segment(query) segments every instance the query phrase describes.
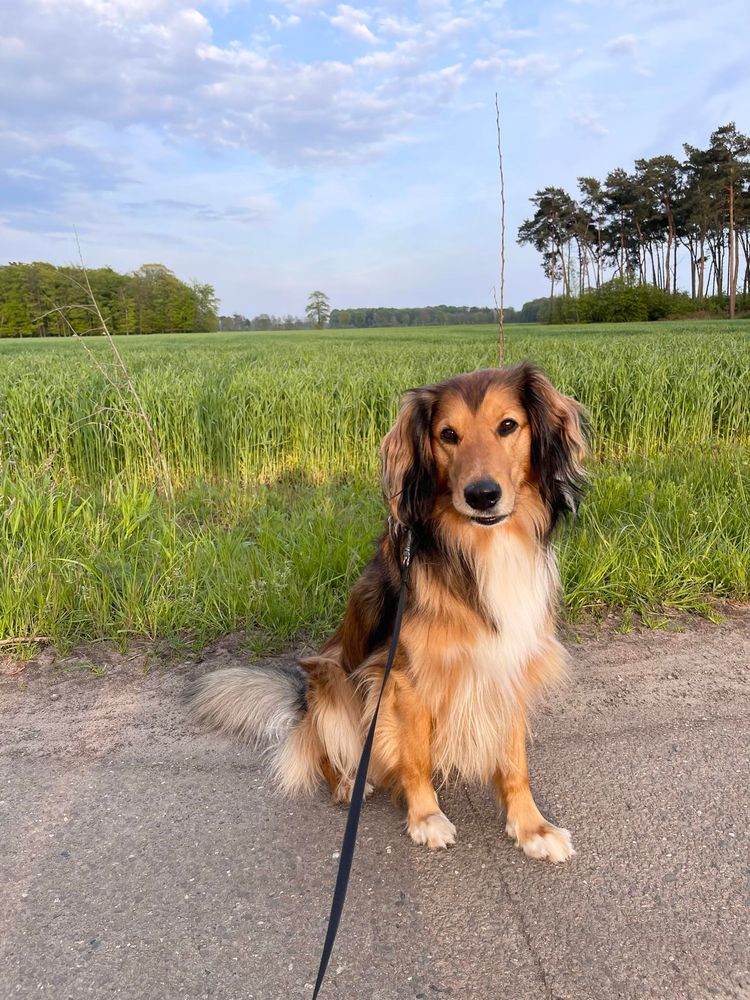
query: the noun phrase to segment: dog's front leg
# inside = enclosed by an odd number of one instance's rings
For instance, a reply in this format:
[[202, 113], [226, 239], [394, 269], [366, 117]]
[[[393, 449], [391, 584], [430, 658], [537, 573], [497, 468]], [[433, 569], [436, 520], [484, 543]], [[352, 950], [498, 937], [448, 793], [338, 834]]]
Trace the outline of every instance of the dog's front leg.
[[520, 716], [513, 725], [507, 747], [503, 766], [498, 768], [494, 776], [494, 782], [499, 802], [506, 809], [506, 831], [528, 857], [559, 862], [567, 860], [575, 853], [569, 832], [547, 822], [536, 805], [529, 785], [526, 749], [526, 719]]
[[413, 686], [404, 672], [397, 670], [392, 673], [382, 702], [373, 749], [373, 764], [376, 771], [386, 775], [404, 796], [407, 808], [407, 831], [415, 843], [434, 848], [444, 848], [456, 842], [456, 828], [440, 809], [432, 780], [431, 740], [432, 734], [432, 719], [429, 711], [419, 699]]

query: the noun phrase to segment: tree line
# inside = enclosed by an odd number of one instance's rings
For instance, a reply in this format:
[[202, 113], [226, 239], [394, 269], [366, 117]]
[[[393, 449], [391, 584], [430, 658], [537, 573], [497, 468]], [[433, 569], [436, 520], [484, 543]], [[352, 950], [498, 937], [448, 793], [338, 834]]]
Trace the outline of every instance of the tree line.
[[[263, 313], [250, 318], [240, 314], [219, 317], [219, 329], [225, 331], [253, 331], [308, 329], [328, 327], [334, 329], [361, 329], [387, 327], [493, 324], [497, 322], [497, 313], [493, 307], [451, 306], [444, 305], [406, 308], [386, 307], [340, 309], [327, 310], [321, 307], [320, 300], [315, 300], [304, 318], [289, 316], [279, 317]], [[506, 306], [505, 322], [522, 322], [522, 313]]]
[[[333, 309], [330, 314], [329, 323], [330, 328], [356, 328], [458, 325], [491, 324], [498, 322], [496, 309], [489, 307], [437, 305], [433, 306], [402, 308], [383, 307], [369, 308]], [[518, 316], [513, 308], [505, 307], [505, 322], [514, 322], [518, 320]]]
[[684, 160], [667, 154], [635, 161], [632, 171], [617, 167], [602, 180], [592, 177], [578, 177], [578, 198], [559, 187], [546, 187], [529, 199], [537, 211], [519, 227], [518, 244], [530, 244], [542, 255], [542, 269], [550, 284], [550, 302], [557, 286], [565, 300], [605, 288], [614, 279], [622, 285], [650, 285], [670, 296], [682, 288], [692, 301], [700, 302], [712, 296], [726, 300], [730, 317], [735, 315], [737, 294], [750, 297], [750, 139], [730, 123], [714, 130], [705, 149], [683, 144]]
[[263, 313], [257, 315], [250, 318], [240, 313], [235, 313], [231, 315], [220, 315], [218, 321], [218, 329], [223, 332], [238, 331], [263, 331], [309, 329], [314, 325], [310, 320], [291, 315], [279, 316]]
[[93, 308], [92, 295], [111, 334], [148, 334], [174, 332], [210, 331], [218, 328], [217, 301], [212, 285], [197, 282], [186, 283], [177, 278], [172, 271], [160, 264], [145, 264], [133, 272], [121, 274], [108, 267], [91, 269], [69, 266], [58, 267], [48, 263], [11, 263], [0, 267], [0, 337], [87, 335], [101, 333], [101, 326]]

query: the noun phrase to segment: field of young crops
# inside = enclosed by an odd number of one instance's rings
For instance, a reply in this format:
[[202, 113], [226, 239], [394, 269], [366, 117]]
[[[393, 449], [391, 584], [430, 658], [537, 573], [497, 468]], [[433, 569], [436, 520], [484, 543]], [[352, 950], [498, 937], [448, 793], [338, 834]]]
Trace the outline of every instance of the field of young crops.
[[[406, 388], [495, 362], [496, 330], [467, 327], [447, 329], [191, 335], [116, 339], [129, 375], [117, 365], [105, 340], [0, 341], [0, 640], [50, 637], [62, 647], [83, 639], [148, 637], [200, 643], [225, 632], [244, 629], [253, 643], [268, 649], [301, 635], [317, 636], [333, 625], [384, 516], [377, 481], [377, 448]], [[592, 485], [578, 521], [558, 535], [568, 618], [609, 607], [654, 616], [669, 608], [706, 612], [715, 598], [747, 599], [750, 592], [750, 322], [578, 328], [508, 327], [508, 361], [531, 358], [541, 364], [560, 388], [582, 400], [591, 412], [595, 436]]]

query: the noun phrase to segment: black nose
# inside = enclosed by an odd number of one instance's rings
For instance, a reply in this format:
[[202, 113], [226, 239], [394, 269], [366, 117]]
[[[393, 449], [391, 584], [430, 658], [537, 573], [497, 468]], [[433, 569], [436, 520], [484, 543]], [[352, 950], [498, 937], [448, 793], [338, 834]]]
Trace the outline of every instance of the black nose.
[[484, 511], [494, 506], [501, 497], [501, 489], [498, 483], [490, 479], [482, 479], [469, 484], [464, 491], [465, 500], [473, 509]]

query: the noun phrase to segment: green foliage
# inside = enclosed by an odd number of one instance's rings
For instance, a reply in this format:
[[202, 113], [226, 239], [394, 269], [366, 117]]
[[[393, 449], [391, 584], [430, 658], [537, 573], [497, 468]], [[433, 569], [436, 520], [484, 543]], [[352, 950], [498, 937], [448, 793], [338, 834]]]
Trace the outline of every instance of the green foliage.
[[[157, 494], [152, 449], [139, 417], [74, 341], [5, 341], [0, 351], [0, 638], [51, 635], [59, 642], [141, 635], [204, 642], [229, 630], [246, 629], [259, 645], [274, 646], [303, 635], [320, 636], [334, 624], [385, 515], [377, 480], [377, 446], [395, 415], [402, 390], [494, 361], [496, 327], [346, 332], [120, 338], [118, 342], [178, 488], [173, 503]], [[510, 361], [530, 357], [542, 364], [559, 387], [581, 399], [591, 411], [595, 442], [592, 486], [578, 522], [560, 535], [561, 564], [570, 617], [602, 607], [704, 609], [710, 597], [747, 598], [750, 591], [750, 323], [715, 323], [607, 328], [527, 327], [509, 339]], [[101, 364], [108, 364], [108, 345], [99, 339], [88, 345]]]
[[[401, 308], [389, 307], [332, 309], [327, 324], [330, 329], [387, 329], [403, 327], [483, 325], [497, 322], [496, 309], [488, 307], [439, 305], [435, 306]], [[317, 326], [316, 317], [302, 319], [291, 315], [276, 316], [263, 313], [250, 318], [240, 314], [219, 317], [219, 329], [223, 331], [260, 331], [305, 329]], [[519, 322], [519, 314], [511, 307], [505, 307], [505, 323]]]
[[536, 209], [534, 216], [522, 224], [518, 232], [517, 242], [521, 245], [530, 244], [542, 255], [542, 266], [545, 276], [551, 281], [553, 290], [556, 281], [562, 281], [565, 296], [570, 294], [569, 280], [570, 276], [565, 264], [564, 254], [565, 248], [577, 231], [580, 208], [572, 198], [561, 188], [547, 187], [529, 198]]
[[250, 318], [238, 313], [228, 316], [219, 316], [218, 329], [224, 332], [255, 331], [290, 330], [309, 329], [312, 324], [307, 318], [303, 319], [292, 315], [278, 316], [262, 313]]
[[133, 273], [122, 275], [109, 268], [85, 270], [78, 267], [58, 267], [45, 263], [0, 265], [0, 337], [89, 335], [103, 332], [91, 298], [92, 293], [110, 332], [114, 334], [149, 334], [165, 332], [188, 332], [217, 329], [217, 303], [212, 286], [198, 283], [187, 285], [161, 264], [146, 264]]
[[688, 295], [682, 294], [670, 294], [652, 285], [640, 284], [628, 279], [616, 278], [597, 289], [593, 289], [581, 295], [577, 300], [576, 309], [579, 322], [639, 322], [665, 319], [675, 315], [688, 315], [696, 309]]
[[316, 290], [310, 293], [306, 309], [306, 315], [311, 324], [319, 330], [326, 326], [330, 315], [330, 303], [328, 298], [322, 291]]
[[[118, 343], [177, 485], [188, 485], [197, 479], [254, 484], [294, 473], [314, 482], [345, 475], [376, 476], [378, 443], [396, 415], [400, 393], [407, 387], [437, 380], [461, 370], [494, 363], [494, 327], [439, 330], [347, 333], [339, 331], [246, 336], [241, 334], [185, 338], [120, 339]], [[639, 440], [646, 455], [680, 444], [707, 447], [731, 434], [750, 435], [750, 345], [746, 330], [731, 332], [714, 323], [692, 336], [676, 327], [634, 327], [624, 336], [585, 327], [581, 334], [528, 329], [510, 339], [508, 361], [531, 357], [540, 362], [560, 387], [583, 401], [595, 417], [598, 453], [604, 458], [628, 453]], [[117, 478], [147, 486], [155, 483], [151, 449], [137, 409], [124, 407], [113, 369], [105, 373], [88, 363], [80, 344], [7, 343], [0, 346], [0, 467], [13, 463], [26, 477], [43, 471], [94, 487]], [[108, 362], [107, 343], [90, 343], [102, 363]]]
[[[699, 301], [684, 293], [668, 293], [654, 285], [638, 283], [631, 278], [615, 278], [574, 298], [560, 296], [541, 298], [525, 303], [518, 315], [521, 322], [532, 323], [578, 324], [585, 323], [634, 323], [670, 319], [682, 319], [697, 316], [702, 318], [726, 316], [728, 301], [727, 296], [712, 296]], [[750, 314], [750, 295], [738, 295], [737, 310], [740, 315]]]
[[[487, 325], [497, 321], [496, 309], [488, 307], [438, 305], [434, 306], [400, 308], [388, 307], [340, 309], [331, 310], [330, 328], [378, 328], [442, 326]], [[505, 307], [505, 323], [517, 322], [517, 315], [513, 307]]]
[[[691, 299], [703, 303], [708, 295], [727, 296], [728, 315], [734, 319], [736, 295], [750, 296], [750, 139], [731, 123], [715, 130], [705, 151], [685, 144], [683, 162], [668, 154], [636, 160], [631, 173], [618, 166], [602, 182], [592, 177], [578, 177], [579, 201], [560, 188], [546, 187], [529, 198], [536, 212], [519, 226], [518, 244], [531, 244], [541, 255], [542, 270], [550, 282], [550, 316], [555, 322], [554, 289], [559, 284], [566, 299], [602, 286], [612, 278], [654, 287], [668, 295], [688, 286]], [[611, 310], [627, 320], [637, 320], [649, 313], [675, 314], [675, 310], [639, 292], [624, 296], [614, 288], [609, 295]], [[563, 308], [562, 318], [579, 317], [576, 309]]]

